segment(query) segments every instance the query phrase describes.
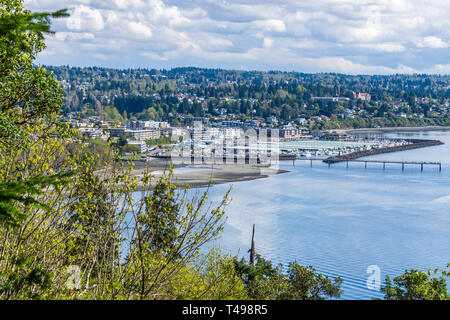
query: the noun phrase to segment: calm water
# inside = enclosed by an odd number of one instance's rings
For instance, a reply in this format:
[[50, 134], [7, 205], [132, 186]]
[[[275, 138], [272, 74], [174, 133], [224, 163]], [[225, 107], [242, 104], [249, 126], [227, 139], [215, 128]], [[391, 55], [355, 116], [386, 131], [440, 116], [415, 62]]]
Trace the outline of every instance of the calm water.
[[[342, 299], [366, 299], [383, 296], [376, 290], [368, 289], [366, 285], [368, 265], [380, 266], [382, 282], [387, 274], [394, 276], [400, 274], [407, 268], [444, 268], [450, 261], [450, 154], [450, 131], [416, 132], [388, 133], [389, 137], [440, 139], [445, 145], [369, 157], [375, 159], [441, 161], [444, 165], [441, 173], [434, 167], [426, 167], [422, 173], [419, 166], [407, 166], [405, 172], [401, 172], [401, 165], [388, 165], [384, 171], [381, 164], [369, 164], [367, 170], [361, 163], [351, 163], [348, 169], [342, 164], [330, 166], [317, 162], [310, 168], [309, 162], [297, 161], [295, 168], [290, 161], [282, 163], [281, 168], [291, 172], [263, 179], [234, 183], [231, 195], [232, 201], [227, 210], [228, 220], [223, 234], [216, 244], [228, 252], [248, 258], [247, 251], [250, 245], [252, 224], [256, 224], [256, 248], [258, 253], [276, 263], [286, 263], [295, 260], [304, 265], [313, 265], [318, 271], [331, 276], [340, 276], [344, 279]], [[231, 184], [215, 185], [210, 191], [210, 198], [217, 202]]]

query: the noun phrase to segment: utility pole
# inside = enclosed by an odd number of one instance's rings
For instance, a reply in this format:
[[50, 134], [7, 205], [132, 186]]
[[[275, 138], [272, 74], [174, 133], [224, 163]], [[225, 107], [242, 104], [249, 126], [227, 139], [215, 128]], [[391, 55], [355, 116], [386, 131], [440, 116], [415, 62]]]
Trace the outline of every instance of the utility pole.
[[255, 224], [253, 224], [252, 240], [251, 243], [251, 249], [249, 250], [250, 254], [250, 265], [254, 265], [255, 255], [255, 245], [254, 241], [255, 229]]

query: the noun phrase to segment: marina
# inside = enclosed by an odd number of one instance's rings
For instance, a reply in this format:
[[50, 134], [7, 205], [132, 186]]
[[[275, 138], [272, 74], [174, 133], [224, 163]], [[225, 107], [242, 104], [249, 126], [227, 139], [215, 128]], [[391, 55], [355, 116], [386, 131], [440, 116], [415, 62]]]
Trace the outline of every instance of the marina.
[[[291, 172], [265, 179], [213, 186], [210, 190], [210, 198], [218, 202], [232, 184], [231, 202], [227, 210], [228, 218], [223, 235], [217, 243], [220, 247], [234, 255], [246, 256], [251, 243], [252, 225], [256, 223], [255, 246], [256, 253], [276, 264], [282, 263], [285, 268], [289, 262], [295, 260], [304, 265], [313, 265], [318, 271], [330, 276], [340, 276], [344, 279], [342, 299], [362, 299], [383, 298], [382, 292], [366, 285], [368, 277], [367, 268], [372, 265], [380, 266], [382, 283], [387, 275], [392, 278], [411, 268], [427, 271], [431, 268], [443, 268], [447, 265], [450, 252], [448, 241], [450, 226], [448, 207], [450, 200], [450, 131], [438, 131], [390, 132], [383, 135], [382, 139], [410, 139], [439, 140], [446, 144], [391, 153], [378, 154], [348, 162], [351, 169], [346, 169], [346, 162], [328, 165], [320, 159], [297, 158], [293, 167], [293, 160], [280, 161], [280, 168]], [[436, 166], [425, 163], [441, 163], [442, 171]], [[401, 162], [405, 162], [405, 171], [401, 170]], [[381, 170], [384, 161], [386, 165], [385, 170]], [[423, 161], [424, 171], [419, 171]], [[367, 169], [363, 164], [367, 160]]]

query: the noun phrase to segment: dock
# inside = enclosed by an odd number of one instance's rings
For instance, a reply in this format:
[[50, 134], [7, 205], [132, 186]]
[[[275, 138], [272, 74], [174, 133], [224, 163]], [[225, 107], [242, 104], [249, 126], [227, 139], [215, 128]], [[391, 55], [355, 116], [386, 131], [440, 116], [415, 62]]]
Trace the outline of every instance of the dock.
[[[420, 166], [422, 172], [424, 170], [424, 166], [437, 166], [440, 173], [442, 170], [442, 166], [441, 162], [436, 162], [414, 161], [406, 161], [384, 160], [376, 160], [354, 159], [347, 159], [339, 161], [340, 162], [346, 162], [347, 169], [349, 166], [349, 162], [355, 162], [364, 163], [366, 169], [369, 162], [370, 163], [383, 164], [383, 169], [385, 169], [387, 164], [397, 164], [401, 165], [402, 171], [404, 171], [406, 165], [415, 165]], [[327, 163], [329, 167], [333, 164], [338, 162], [332, 161], [326, 161], [329, 159], [317, 158], [299, 158], [297, 157], [293, 159], [293, 164], [295, 167], [295, 161], [299, 160], [300, 161], [310, 161], [310, 166], [312, 167], [314, 161], [321, 161]]]

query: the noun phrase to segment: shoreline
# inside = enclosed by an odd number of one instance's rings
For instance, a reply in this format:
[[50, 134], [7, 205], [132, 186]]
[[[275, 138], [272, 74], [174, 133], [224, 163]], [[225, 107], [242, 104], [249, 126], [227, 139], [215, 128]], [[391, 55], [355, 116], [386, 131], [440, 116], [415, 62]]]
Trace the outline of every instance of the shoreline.
[[433, 131], [446, 130], [450, 130], [450, 126], [421, 126], [419, 127], [391, 127], [369, 128], [365, 128], [343, 129], [337, 129], [327, 130], [330, 132], [339, 132], [344, 133], [361, 132], [363, 133], [368, 132], [388, 132], [399, 131], [403, 132], [412, 131]]
[[[284, 173], [287, 173], [291, 171], [270, 168], [266, 166], [230, 164], [214, 164], [214, 166], [196, 164], [191, 165], [173, 165], [173, 171], [172, 182], [179, 188], [200, 188], [218, 184], [230, 183], [260, 179]], [[379, 154], [397, 152], [444, 144], [440, 141], [436, 140], [422, 140], [414, 139], [413, 143], [409, 145], [390, 147], [365, 151], [361, 151], [339, 156], [331, 157], [324, 159], [324, 163], [334, 163]], [[373, 128], [344, 129], [328, 130], [330, 132], [350, 133], [355, 132], [381, 132], [404, 131], [425, 131], [450, 130], [450, 127], [432, 126], [424, 127], [395, 127]], [[160, 162], [148, 163], [136, 167], [133, 171], [133, 175], [140, 175], [147, 171], [154, 173], [155, 179], [159, 179], [162, 175], [162, 171], [167, 170], [169, 163], [159, 158]], [[143, 190], [139, 186], [137, 190]], [[182, 169], [189, 169], [185, 171]]]
[[[235, 182], [248, 181], [264, 178], [271, 176], [289, 172], [288, 170], [275, 169], [263, 166], [258, 166], [231, 164], [217, 164], [213, 166], [203, 165], [192, 165], [173, 168], [173, 175], [171, 181], [179, 188], [189, 187], [192, 188], [200, 188], [218, 184], [231, 183]], [[151, 165], [133, 169], [133, 175], [140, 175], [147, 171], [154, 173], [155, 179], [159, 179], [162, 175], [167, 166], [152, 167]], [[185, 171], [182, 169], [189, 169]]]

